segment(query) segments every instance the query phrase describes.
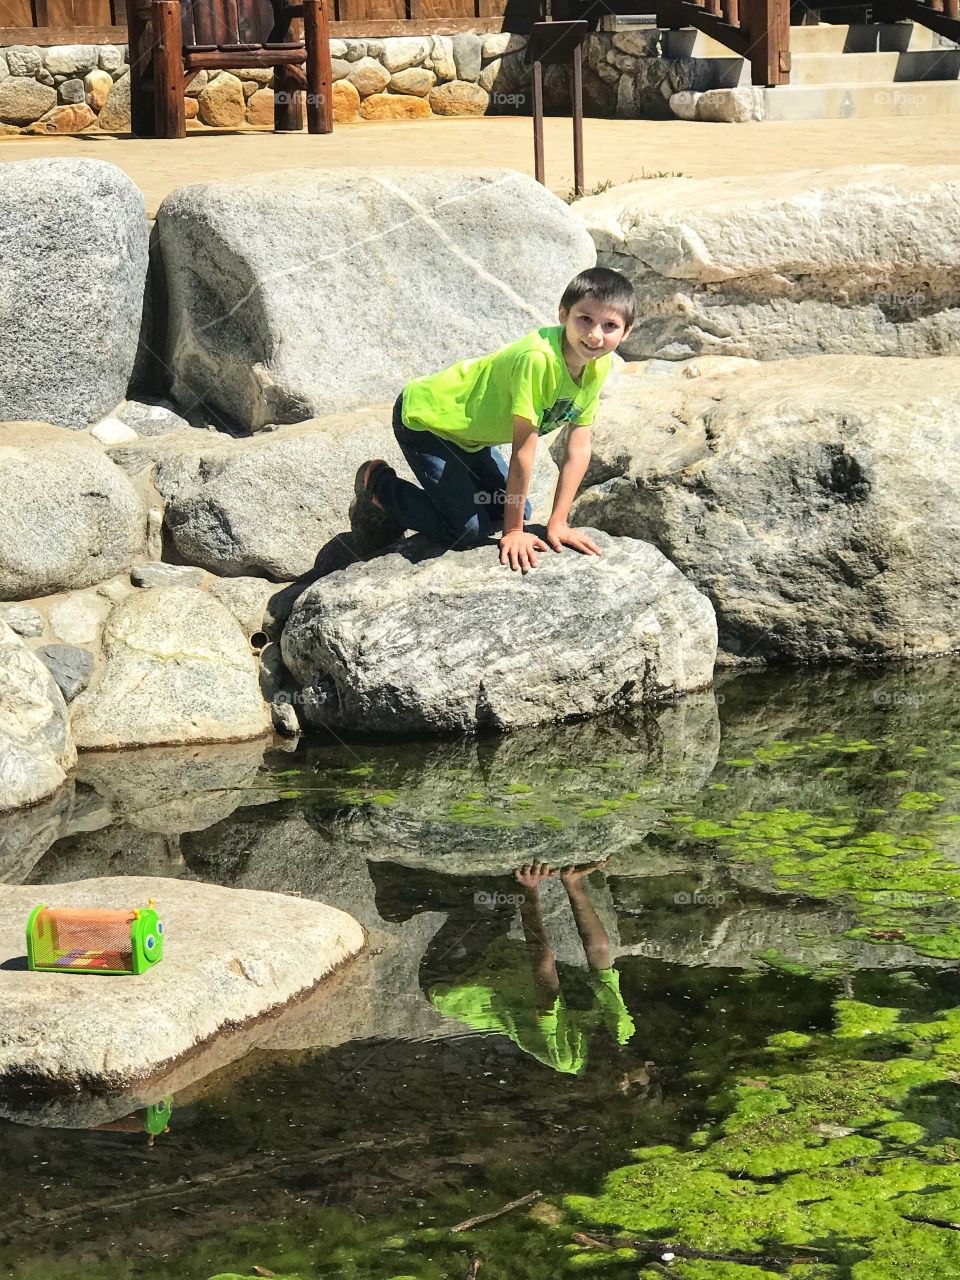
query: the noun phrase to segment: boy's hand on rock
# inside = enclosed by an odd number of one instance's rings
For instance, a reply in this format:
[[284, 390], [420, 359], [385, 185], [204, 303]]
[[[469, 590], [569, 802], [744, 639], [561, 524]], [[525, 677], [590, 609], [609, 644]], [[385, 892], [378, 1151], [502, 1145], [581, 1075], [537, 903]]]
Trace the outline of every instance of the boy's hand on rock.
[[500, 562], [503, 566], [509, 563], [512, 570], [521, 570], [524, 574], [531, 568], [537, 567], [538, 562], [536, 551], [549, 551], [548, 545], [539, 537], [521, 530], [514, 530], [504, 535], [500, 540]]
[[564, 522], [550, 522], [547, 528], [547, 539], [554, 551], [561, 552], [565, 545], [584, 554], [600, 556], [602, 553], [600, 547], [582, 532], [572, 528]]

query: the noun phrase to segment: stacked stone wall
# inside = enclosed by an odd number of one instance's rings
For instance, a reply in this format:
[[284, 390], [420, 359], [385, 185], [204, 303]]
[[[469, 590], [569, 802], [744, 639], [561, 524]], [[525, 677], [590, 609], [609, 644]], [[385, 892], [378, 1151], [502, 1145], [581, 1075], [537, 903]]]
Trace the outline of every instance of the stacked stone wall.
[[[331, 41], [335, 122], [531, 113], [530, 68], [523, 63], [527, 38], [506, 33], [336, 39]], [[67, 45], [0, 47], [0, 134], [30, 133], [123, 132], [130, 129], [130, 81], [126, 46]], [[584, 103], [586, 115], [625, 118], [670, 117], [669, 96], [692, 85], [692, 61], [661, 57], [662, 32], [654, 27], [612, 33], [598, 32], [589, 37], [584, 48]], [[272, 69], [199, 72], [185, 93], [187, 128], [273, 128], [274, 99]], [[569, 103], [569, 72], [552, 66], [545, 72], [545, 102], [548, 111], [565, 111]]]

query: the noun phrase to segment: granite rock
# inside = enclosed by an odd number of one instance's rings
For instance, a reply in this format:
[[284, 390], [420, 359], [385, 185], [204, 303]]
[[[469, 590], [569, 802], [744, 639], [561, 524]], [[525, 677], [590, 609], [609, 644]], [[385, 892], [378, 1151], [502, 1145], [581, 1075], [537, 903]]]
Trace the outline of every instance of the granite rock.
[[716, 624], [711, 604], [650, 544], [598, 534], [602, 557], [545, 552], [538, 568], [523, 576], [500, 565], [495, 544], [443, 555], [423, 538], [413, 539], [391, 552], [318, 581], [299, 597], [283, 631], [282, 650], [286, 666], [301, 688], [307, 722], [336, 729], [362, 724], [367, 732], [468, 732], [480, 729], [507, 729], [580, 717], [704, 688], [711, 683], [716, 649]]

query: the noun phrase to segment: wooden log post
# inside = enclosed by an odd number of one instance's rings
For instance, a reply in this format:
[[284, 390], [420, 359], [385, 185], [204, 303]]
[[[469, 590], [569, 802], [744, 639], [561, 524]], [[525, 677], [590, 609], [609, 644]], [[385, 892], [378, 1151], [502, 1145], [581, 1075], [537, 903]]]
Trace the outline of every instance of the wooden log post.
[[750, 57], [752, 83], [756, 86], [774, 86], [788, 83], [791, 66], [789, 13], [791, 0], [746, 0], [742, 6], [749, 18]]
[[184, 71], [182, 49], [181, 0], [153, 0], [152, 11], [154, 49], [154, 91], [156, 136], [162, 138], [185, 138]]
[[151, 41], [152, 37], [151, 13], [149, 0], [126, 0], [126, 10], [129, 52], [131, 105], [131, 133], [138, 137], [153, 137], [156, 131]]
[[329, 41], [329, 24], [326, 4], [328, 0], [303, 0], [304, 29], [306, 52], [307, 113], [307, 128], [310, 133], [327, 134], [333, 132], [333, 109], [332, 92], [333, 80]]
[[298, 80], [292, 68], [285, 66], [276, 66], [274, 77], [274, 123], [276, 132], [287, 131], [300, 132], [303, 127], [303, 94], [299, 89]]

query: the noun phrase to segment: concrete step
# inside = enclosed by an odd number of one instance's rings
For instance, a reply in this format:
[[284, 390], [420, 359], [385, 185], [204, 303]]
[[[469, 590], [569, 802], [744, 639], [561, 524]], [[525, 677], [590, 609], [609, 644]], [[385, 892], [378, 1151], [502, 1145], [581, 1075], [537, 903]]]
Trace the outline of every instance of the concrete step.
[[882, 82], [895, 80], [898, 64], [902, 55], [895, 52], [851, 53], [793, 53], [789, 85], [821, 85]]
[[942, 49], [905, 52], [837, 53], [793, 53], [790, 84], [844, 84], [889, 81], [926, 81], [955, 80], [960, 74], [960, 50]]
[[[796, 55], [893, 52], [907, 53], [942, 50], [940, 38], [935, 33], [912, 22], [885, 24], [825, 24], [791, 27], [791, 52]], [[694, 28], [685, 28], [678, 31], [664, 31], [662, 39], [664, 56], [670, 58], [730, 58], [731, 50], [712, 37]]]
[[864, 118], [881, 118], [893, 116], [924, 116], [960, 114], [960, 81], [903, 81], [895, 83], [887, 81], [874, 83], [809, 85], [793, 84], [764, 90], [765, 119], [777, 121]]
[[928, 29], [908, 21], [904, 22], [880, 24], [826, 24], [791, 27], [791, 48], [793, 52], [805, 54], [822, 53], [856, 53], [928, 50], [938, 47], [941, 39]]

